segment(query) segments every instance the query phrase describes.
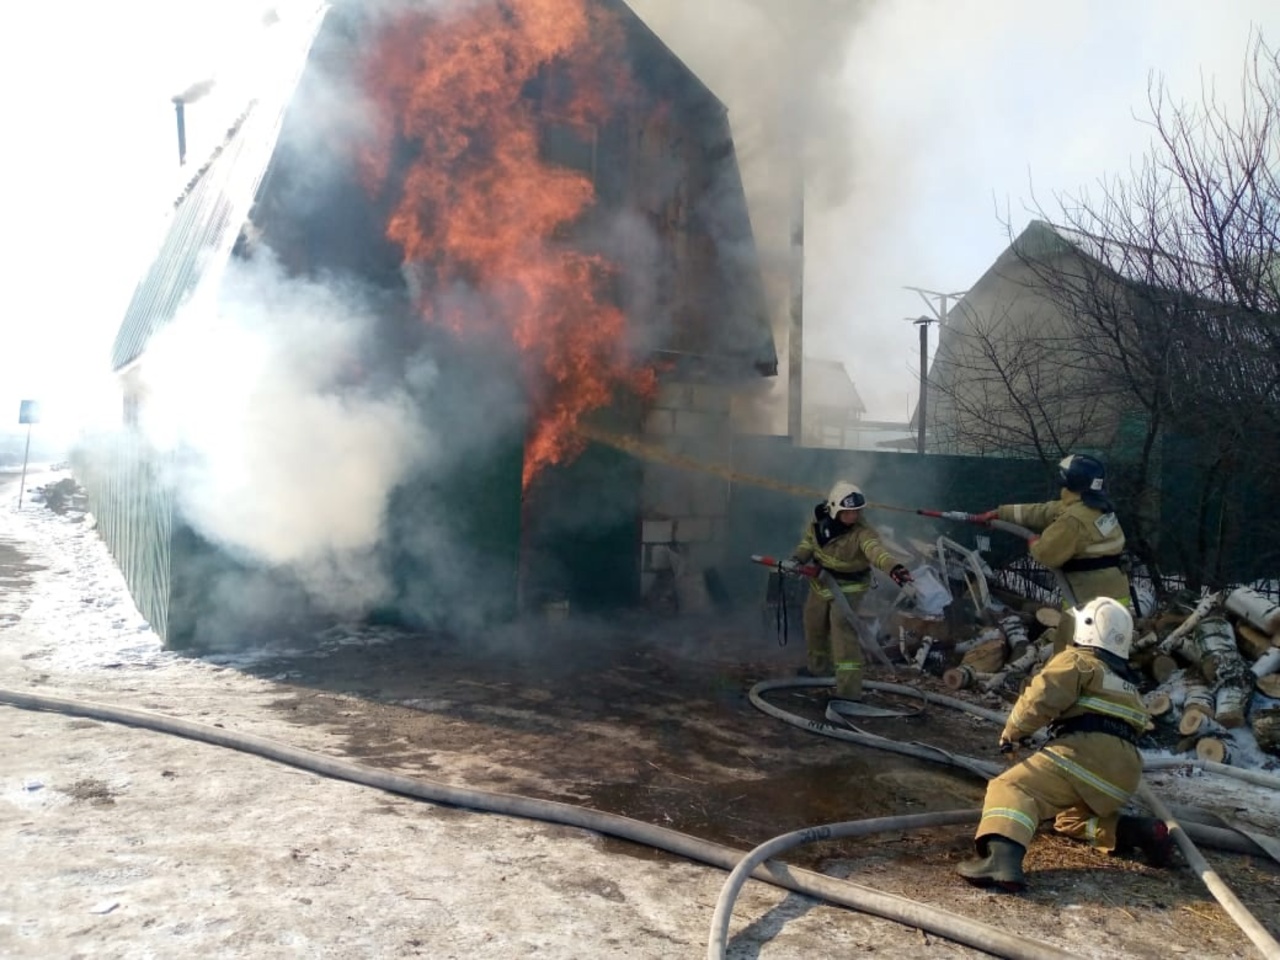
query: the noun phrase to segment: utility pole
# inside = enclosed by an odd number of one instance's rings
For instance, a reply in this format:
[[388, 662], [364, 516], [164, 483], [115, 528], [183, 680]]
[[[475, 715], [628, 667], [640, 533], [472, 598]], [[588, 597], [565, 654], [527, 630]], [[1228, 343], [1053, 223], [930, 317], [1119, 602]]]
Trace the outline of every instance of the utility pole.
[[[952, 300], [957, 301], [964, 296], [967, 291], [945, 293], [908, 286], [903, 288], [917, 292], [926, 303], [934, 315], [933, 317], [921, 317], [908, 320], [919, 327], [919, 339], [920, 391], [917, 412], [917, 452], [923, 456], [926, 450], [927, 392], [928, 358], [928, 326], [936, 321], [941, 327], [946, 324]], [[937, 300], [936, 307], [933, 299]]]

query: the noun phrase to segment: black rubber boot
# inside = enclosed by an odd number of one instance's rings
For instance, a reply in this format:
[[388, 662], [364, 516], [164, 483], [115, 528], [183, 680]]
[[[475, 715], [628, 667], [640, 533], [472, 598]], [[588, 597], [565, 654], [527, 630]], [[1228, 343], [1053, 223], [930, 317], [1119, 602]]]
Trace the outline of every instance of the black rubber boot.
[[1173, 861], [1174, 842], [1165, 823], [1161, 820], [1151, 818], [1125, 815], [1120, 817], [1117, 826], [1117, 843], [1114, 853], [1122, 856], [1131, 855], [1137, 849], [1141, 850], [1149, 865], [1162, 868], [1171, 866]]
[[1022, 863], [1026, 848], [1011, 840], [997, 835], [983, 838], [987, 845], [987, 856], [964, 862], [957, 867], [959, 874], [971, 884], [981, 887], [993, 887], [1009, 892], [1020, 892], [1026, 889], [1026, 882], [1022, 867]]

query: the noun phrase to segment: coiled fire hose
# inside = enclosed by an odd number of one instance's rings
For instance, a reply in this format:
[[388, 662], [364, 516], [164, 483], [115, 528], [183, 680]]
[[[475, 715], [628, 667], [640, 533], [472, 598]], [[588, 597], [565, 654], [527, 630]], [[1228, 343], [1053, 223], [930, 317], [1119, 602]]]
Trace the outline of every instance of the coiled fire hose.
[[[1166, 825], [1188, 862], [1215, 899], [1268, 960], [1280, 960], [1280, 945], [1244, 906], [1198, 851], [1192, 840], [1193, 835], [1203, 843], [1238, 852], [1277, 857], [1275, 839], [1215, 828], [1201, 823], [1179, 821], [1143, 779], [1137, 794]], [[921, 743], [905, 743], [852, 728], [812, 721], [780, 709], [762, 698], [766, 691], [782, 688], [833, 686], [834, 678], [770, 680], [755, 684], [748, 693], [752, 704], [763, 712], [808, 731], [878, 749], [886, 750], [921, 759], [952, 765], [988, 779], [1003, 771], [1004, 765], [956, 754]], [[864, 681], [863, 688], [920, 698], [1004, 725], [1006, 715], [965, 701], [897, 684]], [[1280, 777], [1214, 764], [1212, 770], [1268, 788], [1280, 790]], [[722, 910], [718, 903], [716, 919], [727, 923], [735, 890], [726, 885], [721, 899], [726, 901]], [[1174, 765], [1144, 758], [1144, 769], [1162, 768]], [[1176, 765], [1207, 768], [1200, 763], [1179, 761]], [[828, 720], [839, 720], [838, 711], [827, 710]], [[711, 941], [717, 941], [717, 929], [713, 925]], [[783, 847], [808, 840], [794, 839]], [[773, 840], [757, 849], [772, 848]], [[803, 837], [804, 831], [787, 837]], [[718, 960], [724, 953], [709, 955]]]
[[[641, 844], [726, 870], [733, 870], [749, 853], [634, 819], [559, 802], [457, 787], [398, 775], [255, 736], [135, 709], [0, 689], [0, 704], [121, 724], [230, 748], [326, 776], [418, 799], [481, 811], [573, 826]], [[751, 869], [751, 877], [789, 890], [904, 924], [1000, 957], [1033, 960], [1062, 960], [1071, 954], [931, 906], [854, 883], [778, 863], [763, 863]], [[861, 829], [866, 833], [977, 821], [979, 809], [874, 821]]]

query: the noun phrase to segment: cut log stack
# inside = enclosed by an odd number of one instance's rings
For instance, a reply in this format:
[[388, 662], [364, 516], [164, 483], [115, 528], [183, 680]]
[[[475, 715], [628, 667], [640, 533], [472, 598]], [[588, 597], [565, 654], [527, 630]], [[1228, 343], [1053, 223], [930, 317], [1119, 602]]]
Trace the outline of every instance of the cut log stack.
[[1214, 719], [1225, 728], [1236, 728], [1244, 725], [1248, 703], [1252, 693], [1252, 678], [1238, 650], [1234, 630], [1225, 618], [1211, 617], [1203, 620], [1194, 633], [1199, 656], [1199, 664], [1202, 676], [1214, 686]]

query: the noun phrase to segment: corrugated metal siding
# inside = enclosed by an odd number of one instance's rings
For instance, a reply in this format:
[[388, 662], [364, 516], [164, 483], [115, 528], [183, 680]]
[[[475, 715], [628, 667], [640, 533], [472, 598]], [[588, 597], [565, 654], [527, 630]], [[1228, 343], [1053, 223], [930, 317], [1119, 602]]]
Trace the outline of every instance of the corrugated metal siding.
[[112, 354], [113, 369], [119, 370], [141, 356], [153, 334], [172, 321], [201, 288], [214, 289], [247, 216], [276, 145], [286, 108], [289, 103], [324, 15], [321, 10], [304, 26], [288, 54], [297, 59], [294, 70], [280, 69], [280, 85], [249, 103], [219, 151], [180, 200], [172, 222], [154, 262], [136, 288], [115, 341]]
[[90, 507], [97, 522], [97, 530], [115, 558], [138, 608], [160, 638], [168, 639], [173, 511], [172, 491], [162, 482], [162, 466], [154, 451], [129, 431], [96, 437], [76, 452], [75, 463], [76, 474], [87, 491]]
[[[281, 38], [284, 62], [274, 64], [280, 83], [247, 106], [215, 157], [199, 173], [179, 203], [156, 258], [136, 288], [111, 351], [113, 369], [120, 370], [142, 356], [152, 335], [175, 319], [194, 296], [215, 296], [220, 277], [251, 207], [277, 141], [282, 119], [326, 11], [318, 6], [312, 19], [299, 24], [296, 34]], [[130, 429], [94, 437], [77, 456], [77, 471], [98, 521], [98, 530], [120, 567], [136, 605], [165, 643], [172, 643], [174, 562], [187, 563], [181, 550], [175, 558], [175, 503], [173, 493], [163, 482], [163, 459]]]

